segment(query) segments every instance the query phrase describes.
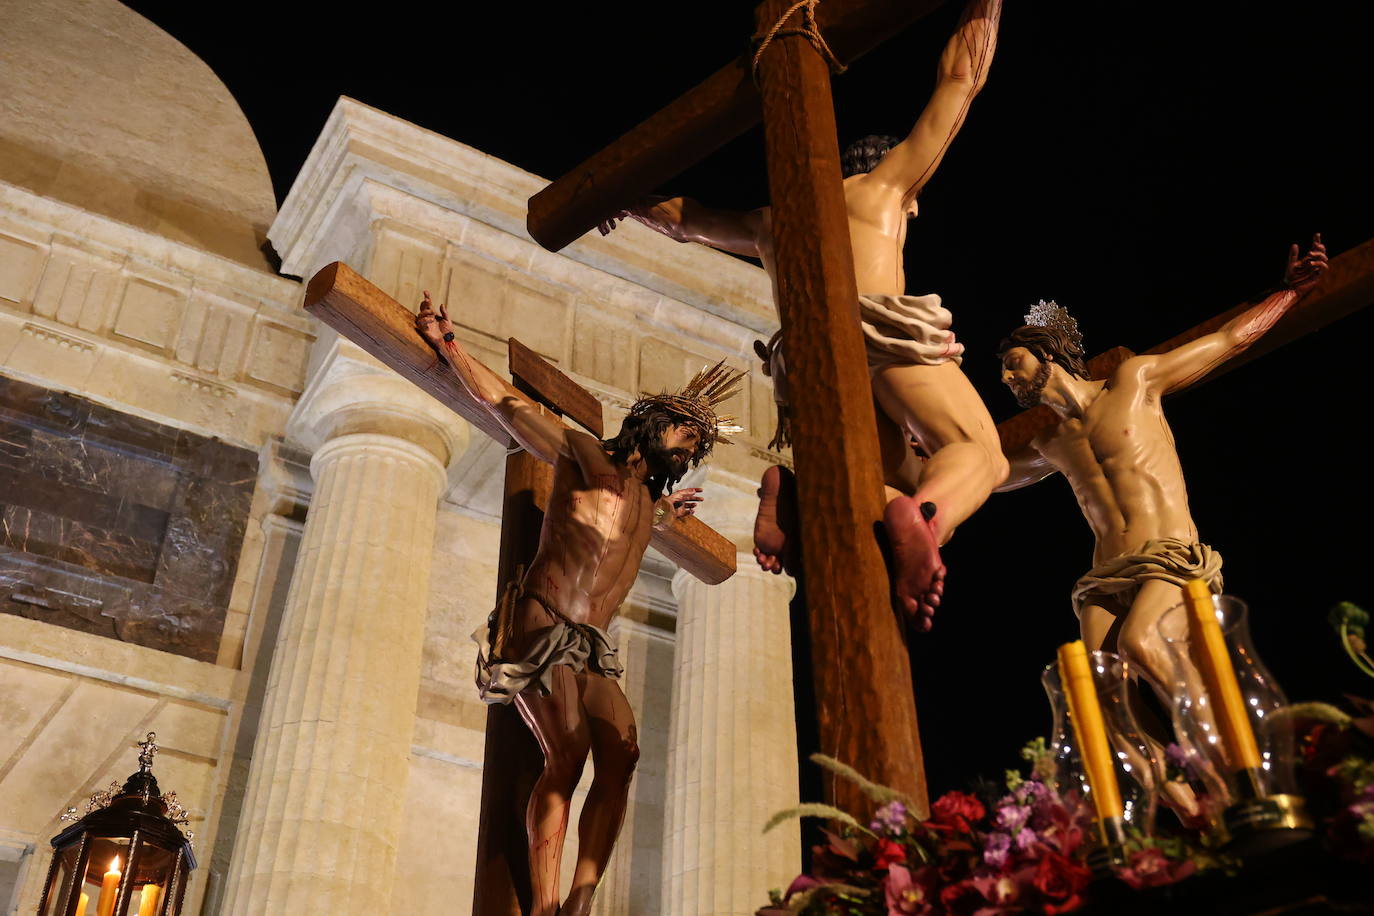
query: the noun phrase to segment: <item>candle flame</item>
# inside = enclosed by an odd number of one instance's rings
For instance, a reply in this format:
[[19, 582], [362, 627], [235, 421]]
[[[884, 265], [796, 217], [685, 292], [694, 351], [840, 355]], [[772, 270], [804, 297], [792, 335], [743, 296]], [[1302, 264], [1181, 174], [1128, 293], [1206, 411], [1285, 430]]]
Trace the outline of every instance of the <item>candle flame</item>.
[[120, 856], [115, 856], [111, 864], [110, 868], [110, 872], [118, 873], [120, 870]]

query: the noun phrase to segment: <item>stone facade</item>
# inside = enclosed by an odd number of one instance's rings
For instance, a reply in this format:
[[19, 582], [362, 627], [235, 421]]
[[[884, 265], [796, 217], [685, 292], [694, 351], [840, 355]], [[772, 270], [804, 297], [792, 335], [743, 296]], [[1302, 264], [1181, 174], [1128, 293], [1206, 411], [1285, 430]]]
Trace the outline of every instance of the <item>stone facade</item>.
[[[192, 659], [157, 646], [61, 627], [34, 614], [0, 616], [0, 864], [19, 862], [11, 912], [33, 910], [59, 812], [132, 768], [134, 741], [149, 729], [159, 733], [158, 779], [190, 807], [200, 862], [185, 913], [292, 912], [307, 898], [336, 913], [469, 911], [485, 714], [472, 689], [473, 632], [494, 601], [503, 450], [300, 311], [301, 284], [251, 263], [234, 240], [184, 237], [35, 185], [0, 158], [0, 375], [250, 455], [237, 545], [229, 546], [220, 634]], [[541, 250], [524, 233], [524, 202], [544, 181], [474, 150], [344, 98], [337, 106], [268, 233], [288, 275], [306, 277], [332, 260], [344, 260], [407, 305], [427, 288], [449, 304], [464, 343], [498, 372], [505, 370], [505, 337], [516, 335], [601, 398], [612, 430], [638, 392], [674, 386], [706, 361], [749, 366], [752, 341], [776, 327], [765, 275], [742, 262], [628, 225], [607, 239], [589, 236], [558, 255]], [[747, 570], [718, 590], [701, 586], [652, 551], [616, 626], [643, 750], [624, 832], [596, 906], [604, 914], [730, 914], [789, 879], [797, 861], [796, 833], [761, 844], [762, 817], [795, 799], [785, 583]], [[707, 487], [701, 516], [745, 550], [773, 412], [768, 387], [756, 373], [731, 411], [745, 418], [750, 433], [683, 483]], [[17, 1], [32, 33], [42, 5]], [[157, 175], [130, 171], [125, 178], [157, 185]], [[215, 203], [241, 227], [243, 209]]]

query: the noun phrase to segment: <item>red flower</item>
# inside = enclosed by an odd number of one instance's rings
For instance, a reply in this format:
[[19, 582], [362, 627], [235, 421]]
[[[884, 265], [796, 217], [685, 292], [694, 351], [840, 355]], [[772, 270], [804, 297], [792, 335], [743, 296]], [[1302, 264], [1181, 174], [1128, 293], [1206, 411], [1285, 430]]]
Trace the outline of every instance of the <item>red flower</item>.
[[1192, 861], [1176, 862], [1168, 858], [1163, 852], [1156, 848], [1147, 848], [1134, 853], [1130, 858], [1128, 866], [1119, 872], [1119, 877], [1132, 888], [1139, 889], [1170, 884], [1187, 877], [1195, 871], [1196, 867]]
[[1082, 903], [1079, 893], [1089, 882], [1091, 874], [1088, 868], [1052, 850], [1047, 850], [1036, 867], [1032, 880], [1032, 885], [1054, 903], [1046, 903], [1044, 913], [1053, 914], [1075, 909]]
[[951, 829], [965, 833], [972, 832], [971, 823], [983, 818], [985, 810], [981, 802], [974, 796], [958, 791], [950, 791], [933, 803], [931, 821], [933, 826]]
[[906, 851], [899, 843], [887, 838], [881, 838], [878, 843], [875, 856], [875, 869], [885, 869], [894, 864], [900, 864], [906, 862]]
[[950, 916], [969, 916], [986, 905], [987, 901], [985, 896], [974, 883], [973, 879], [967, 879], [945, 886], [940, 893], [940, 902]]

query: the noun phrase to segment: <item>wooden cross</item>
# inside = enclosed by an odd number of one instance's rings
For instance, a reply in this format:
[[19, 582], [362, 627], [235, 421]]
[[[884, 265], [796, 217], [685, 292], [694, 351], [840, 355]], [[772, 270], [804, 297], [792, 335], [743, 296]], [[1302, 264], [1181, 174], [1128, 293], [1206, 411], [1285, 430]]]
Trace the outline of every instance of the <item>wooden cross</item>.
[[[926, 790], [909, 659], [890, 601], [888, 576], [876, 536], [884, 501], [872, 392], [859, 326], [856, 288], [827, 64], [804, 36], [794, 33], [802, 12], [794, 8], [794, 17], [760, 55], [755, 75], [751, 54], [736, 60], [530, 199], [527, 225], [532, 238], [556, 251], [763, 119], [769, 178], [779, 311], [788, 360], [794, 455], [799, 486], [802, 549], [821, 751], [858, 767], [868, 777], [904, 792], [916, 802], [918, 816], [926, 815]], [[816, 8], [818, 30], [838, 60], [845, 65], [940, 5], [939, 0], [822, 0]], [[765, 35], [796, 4], [791, 0], [765, 0], [755, 11], [756, 35]], [[827, 775], [826, 798], [850, 810], [861, 811], [869, 804], [856, 788]]]
[[[530, 792], [543, 766], [543, 753], [513, 706], [493, 705], [487, 711], [473, 911], [480, 916], [519, 916], [530, 909], [531, 896], [524, 816]], [[414, 383], [507, 447], [513, 443], [504, 428], [473, 398], [414, 329], [414, 313], [338, 261], [318, 272], [308, 285], [304, 306], [311, 314]], [[507, 457], [497, 587], [513, 579], [517, 568], [530, 564], [536, 552], [553, 478], [553, 467], [522, 450]], [[557, 416], [568, 415], [599, 438], [604, 438], [601, 404], [591, 394], [515, 339], [509, 340], [510, 394], [519, 394]], [[735, 572], [736, 549], [734, 544], [692, 516], [653, 534], [651, 543], [664, 555], [708, 584], [719, 584]]]
[[[458, 379], [414, 329], [415, 314], [340, 261], [322, 268], [309, 282], [305, 297], [305, 310], [428, 393], [508, 449], [513, 443], [509, 435], [482, 405], [471, 397]], [[736, 572], [736, 548], [732, 542], [692, 516], [653, 534], [651, 544], [676, 564], [708, 584], [720, 584]], [[577, 419], [577, 413], [567, 406], [571, 397], [580, 400], [584, 417], [588, 400], [595, 402], [595, 397], [562, 376], [562, 409]], [[511, 395], [526, 396], [513, 385], [506, 386]], [[521, 347], [527, 355], [524, 365], [529, 368], [533, 352]]]
[[[1374, 238], [1331, 259], [1328, 269], [1315, 288], [1296, 304], [1265, 334], [1242, 354], [1221, 364], [1209, 374], [1194, 381], [1190, 387], [1223, 374], [1353, 312], [1374, 304]], [[1026, 447], [1037, 433], [1058, 423], [1058, 416], [1046, 405], [1037, 405], [997, 425], [1005, 455], [1012, 455]], [[1245, 302], [1145, 351], [1146, 355], [1165, 353], [1215, 331], [1255, 303]], [[1116, 347], [1088, 360], [1087, 367], [1090, 379], [1107, 378], [1132, 352], [1122, 347]]]

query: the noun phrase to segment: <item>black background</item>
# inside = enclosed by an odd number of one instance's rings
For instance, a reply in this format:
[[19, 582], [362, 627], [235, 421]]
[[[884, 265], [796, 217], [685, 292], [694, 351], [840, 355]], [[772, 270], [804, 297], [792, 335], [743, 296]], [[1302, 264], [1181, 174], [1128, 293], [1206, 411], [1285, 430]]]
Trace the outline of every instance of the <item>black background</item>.
[[[1055, 298], [1078, 315], [1091, 354], [1119, 344], [1141, 351], [1275, 284], [1288, 246], [1320, 230], [1334, 255], [1374, 236], [1374, 172], [1365, 132], [1374, 73], [1369, 45], [1374, 5], [1357, 1], [1272, 5], [1148, 2], [1064, 3], [1012, 0], [987, 87], [921, 202], [906, 252], [909, 290], [941, 293], [969, 350], [964, 366], [999, 421], [1017, 410], [996, 379], [995, 344], [1036, 298]], [[245, 1], [219, 6], [142, 2], [130, 4], [205, 58], [234, 93], [258, 134], [280, 199], [288, 189], [339, 94], [347, 95], [544, 176], [556, 177], [725, 63], [744, 47], [752, 30], [751, 3], [385, 3], [345, 14], [343, 6]], [[1168, 403], [1199, 530], [1225, 557], [1228, 590], [1251, 601], [1258, 649], [1295, 699], [1334, 699], [1344, 690], [1374, 692], [1345, 659], [1324, 615], [1337, 599], [1374, 604], [1368, 577], [1370, 340], [1371, 308]], [[1055, 477], [1026, 491], [993, 497], [949, 544], [947, 597], [934, 632], [913, 648], [919, 714], [932, 792], [1017, 764], [1016, 749], [1050, 724], [1037, 676], [1059, 643], [1077, 636], [1068, 590], [1090, 564], [1092, 540], [1065, 482]], [[906, 134], [930, 91], [936, 58], [958, 15], [953, 2], [855, 64], [833, 86], [842, 143], [868, 133]], [[722, 206], [750, 208], [767, 202], [760, 133], [756, 129], [663, 189]]]

